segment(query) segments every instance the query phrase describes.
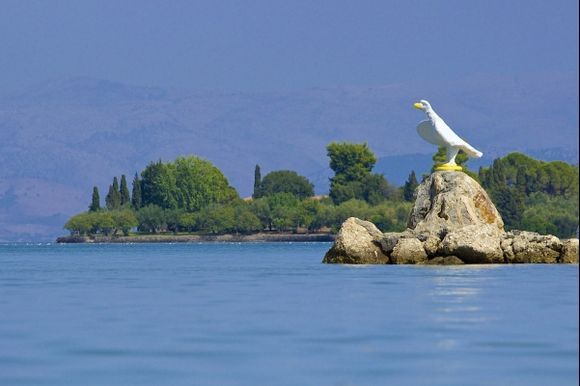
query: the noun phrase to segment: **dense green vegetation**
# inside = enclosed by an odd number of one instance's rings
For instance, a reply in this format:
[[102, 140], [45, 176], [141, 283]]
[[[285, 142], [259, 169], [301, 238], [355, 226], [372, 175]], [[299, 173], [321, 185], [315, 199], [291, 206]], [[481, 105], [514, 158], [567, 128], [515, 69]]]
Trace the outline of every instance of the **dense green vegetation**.
[[[133, 230], [142, 233], [182, 232], [206, 234], [273, 232], [332, 232], [337, 230], [346, 218], [353, 216], [372, 221], [383, 231], [399, 231], [404, 230], [418, 184], [414, 170], [402, 188], [390, 185], [383, 175], [371, 172], [377, 159], [366, 144], [332, 143], [327, 146], [330, 167], [334, 171], [329, 196], [314, 196], [314, 187], [307, 178], [289, 170], [272, 171], [262, 178], [260, 166], [256, 164], [252, 199], [241, 199], [221, 171], [208, 161], [193, 156], [177, 158], [174, 162], [152, 162], [140, 173], [135, 173], [130, 194], [125, 175], [114, 177], [105, 199], [105, 208], [101, 206], [98, 188], [94, 187], [88, 211], [72, 217], [64, 226], [74, 235], [127, 235]], [[541, 162], [516, 152], [495, 161], [489, 168], [481, 168], [478, 174], [468, 172], [478, 178], [491, 196], [503, 217], [507, 228], [525, 229], [567, 237], [575, 232], [578, 222], [578, 168], [562, 162]], [[436, 164], [446, 156], [440, 148], [433, 158]], [[456, 160], [463, 165], [467, 158], [460, 155]]]
[[578, 224], [579, 207], [578, 203], [579, 195], [579, 168], [561, 161], [545, 162], [533, 159], [521, 153], [512, 153], [504, 157], [496, 159], [489, 168], [481, 168], [478, 175], [480, 182], [490, 195], [503, 218], [507, 229], [522, 229], [552, 234], [562, 237], [569, 237], [575, 234]]
[[307, 178], [299, 175], [294, 171], [287, 170], [275, 171], [268, 173], [263, 179], [259, 180], [259, 166], [257, 165], [256, 169], [253, 199], [272, 195], [278, 193], [290, 193], [301, 199], [303, 199], [314, 196], [314, 186]]
[[376, 162], [376, 157], [369, 148], [367, 144], [339, 143], [333, 142], [327, 146], [327, 153], [330, 159], [330, 167], [336, 174], [331, 178], [330, 193], [329, 195], [333, 202], [337, 205], [352, 199], [363, 200], [373, 205], [376, 205], [388, 199], [395, 200], [400, 199], [398, 190], [389, 184], [386, 179], [382, 174], [373, 174], [372, 170]]

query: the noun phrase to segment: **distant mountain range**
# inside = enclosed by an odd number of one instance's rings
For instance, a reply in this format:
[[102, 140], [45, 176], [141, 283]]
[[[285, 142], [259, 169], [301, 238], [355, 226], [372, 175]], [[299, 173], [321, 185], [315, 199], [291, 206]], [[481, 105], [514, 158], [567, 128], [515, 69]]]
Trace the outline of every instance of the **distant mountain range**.
[[260, 164], [264, 174], [271, 170], [292, 169], [310, 178], [315, 183], [318, 194], [326, 192], [330, 175], [325, 147], [331, 141], [367, 142], [380, 159], [375, 170], [384, 173], [391, 182], [401, 184], [413, 168], [419, 174], [429, 171], [434, 148], [417, 137], [414, 127], [424, 116], [412, 107], [412, 102], [421, 98], [429, 99], [435, 108], [454, 129], [486, 154], [479, 164], [489, 163], [495, 157], [517, 150], [545, 159], [560, 159], [574, 163], [578, 163], [578, 78], [576, 74], [553, 76], [545, 75], [532, 77], [508, 78], [479, 76], [453, 82], [409, 83], [360, 88], [312, 89], [298, 92], [252, 93], [208, 90], [191, 92], [150, 87], [132, 86], [98, 79], [78, 78], [55, 81], [13, 94], [0, 97], [0, 241], [50, 240], [63, 233], [62, 226], [69, 215], [87, 209], [93, 184], [98, 185], [103, 196], [114, 175], [126, 174], [129, 179], [154, 159], [173, 160], [177, 155], [194, 154], [209, 159], [223, 171], [242, 196], [251, 195], [254, 166]]

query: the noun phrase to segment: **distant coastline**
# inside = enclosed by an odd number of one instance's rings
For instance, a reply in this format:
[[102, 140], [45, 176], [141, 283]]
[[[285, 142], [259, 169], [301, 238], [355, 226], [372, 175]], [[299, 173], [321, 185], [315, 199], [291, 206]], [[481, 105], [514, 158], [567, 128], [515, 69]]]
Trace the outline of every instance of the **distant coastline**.
[[187, 243], [210, 242], [331, 242], [335, 240], [335, 235], [330, 233], [310, 233], [306, 234], [288, 233], [256, 233], [254, 234], [233, 234], [211, 235], [175, 234], [160, 234], [119, 236], [115, 237], [109, 236], [98, 236], [94, 237], [82, 236], [63, 236], [56, 239], [56, 243]]

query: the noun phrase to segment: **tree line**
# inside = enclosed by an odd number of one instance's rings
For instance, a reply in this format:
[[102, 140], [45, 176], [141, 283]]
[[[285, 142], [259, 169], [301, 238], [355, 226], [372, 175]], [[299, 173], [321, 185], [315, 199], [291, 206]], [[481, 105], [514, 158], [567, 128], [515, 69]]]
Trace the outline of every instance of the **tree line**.
[[[402, 231], [405, 227], [419, 181], [413, 170], [402, 187], [393, 186], [382, 174], [373, 173], [376, 157], [366, 144], [341, 143], [333, 142], [326, 147], [330, 168], [335, 172], [330, 181], [329, 196], [315, 196], [313, 184], [305, 177], [292, 170], [273, 171], [262, 177], [260, 165], [256, 165], [254, 172], [254, 187], [251, 199], [241, 199], [222, 172], [208, 161], [194, 156], [179, 157], [173, 162], [152, 161], [141, 173], [135, 173], [130, 192], [125, 175], [114, 177], [105, 198], [105, 206], [101, 207], [98, 188], [94, 186], [89, 211], [72, 216], [64, 226], [74, 235], [126, 235], [135, 230], [140, 233], [187, 232], [206, 234], [273, 232], [335, 232], [346, 218], [353, 216], [372, 221], [383, 231]], [[456, 160], [464, 166], [466, 172], [481, 182], [491, 195], [506, 223], [506, 227], [532, 230], [564, 236], [570, 236], [576, 229], [578, 214], [578, 168], [562, 162], [550, 163], [535, 160], [518, 153], [513, 153], [505, 157], [495, 160], [489, 168], [481, 168], [477, 174], [466, 168], [467, 157], [460, 154]], [[433, 158], [435, 164], [445, 157], [444, 148], [440, 148]]]
[[579, 206], [579, 167], [560, 161], [546, 162], [537, 160], [520, 153], [512, 153], [502, 158], [495, 159], [489, 167], [480, 169], [478, 175], [481, 184], [487, 191], [501, 214], [508, 229], [522, 229], [553, 234], [560, 237], [569, 237], [575, 234], [578, 226]]

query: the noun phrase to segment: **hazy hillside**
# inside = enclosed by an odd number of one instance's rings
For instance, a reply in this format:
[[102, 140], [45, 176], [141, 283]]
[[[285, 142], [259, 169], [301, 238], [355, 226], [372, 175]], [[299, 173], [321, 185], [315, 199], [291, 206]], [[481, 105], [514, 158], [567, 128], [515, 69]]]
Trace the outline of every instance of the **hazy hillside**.
[[[256, 93], [169, 90], [125, 85], [101, 80], [78, 78], [54, 82], [0, 98], [0, 240], [49, 239], [62, 232], [62, 223], [71, 214], [87, 208], [92, 186], [98, 184], [103, 197], [113, 175], [130, 175], [143, 168], [149, 161], [161, 158], [167, 160], [183, 154], [195, 154], [209, 159], [222, 169], [243, 197], [251, 193], [254, 164], [259, 163], [264, 173], [276, 169], [293, 169], [311, 178], [321, 193], [327, 189], [328, 170], [325, 145], [333, 140], [366, 141], [381, 159], [376, 169], [385, 172], [390, 180], [398, 182], [412, 169], [429, 162], [433, 148], [417, 137], [414, 127], [424, 116], [412, 107], [412, 101], [421, 98], [428, 98], [449, 124], [488, 156], [482, 162], [512, 150], [527, 150], [548, 156], [578, 162], [578, 99], [577, 76], [566, 78], [541, 77], [514, 79], [472, 78], [454, 82], [419, 85], [411, 83], [364, 88], [315, 89], [298, 92]], [[408, 154], [424, 154], [409, 158]]]

